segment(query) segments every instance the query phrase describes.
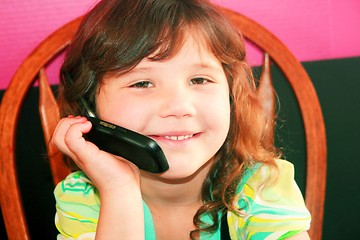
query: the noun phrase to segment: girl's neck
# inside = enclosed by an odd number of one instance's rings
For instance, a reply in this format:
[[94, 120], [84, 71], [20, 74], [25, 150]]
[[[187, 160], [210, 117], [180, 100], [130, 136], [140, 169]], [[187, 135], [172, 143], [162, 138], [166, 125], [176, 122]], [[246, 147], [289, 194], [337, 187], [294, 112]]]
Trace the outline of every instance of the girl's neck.
[[167, 206], [173, 208], [176, 206], [180, 207], [183, 206], [197, 206], [201, 205], [201, 192], [203, 184], [207, 176], [212, 165], [210, 161], [192, 175], [185, 178], [179, 179], [162, 179], [162, 178], [152, 174], [144, 173], [141, 174], [141, 187], [142, 195], [144, 200], [147, 204], [155, 207], [158, 206], [162, 208], [166, 208]]

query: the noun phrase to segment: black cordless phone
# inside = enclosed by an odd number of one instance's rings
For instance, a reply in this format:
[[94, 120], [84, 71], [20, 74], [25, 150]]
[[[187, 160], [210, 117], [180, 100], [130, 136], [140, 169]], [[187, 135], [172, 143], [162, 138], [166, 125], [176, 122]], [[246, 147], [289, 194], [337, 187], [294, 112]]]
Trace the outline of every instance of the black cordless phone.
[[142, 170], [154, 173], [161, 173], [167, 171], [169, 167], [165, 155], [160, 147], [153, 139], [130, 130], [116, 125], [102, 120], [96, 117], [95, 113], [90, 108], [84, 99], [81, 99], [81, 103], [86, 111], [88, 120], [92, 123], [92, 128], [86, 136], [87, 139], [99, 147], [99, 149], [124, 158], [130, 161]]

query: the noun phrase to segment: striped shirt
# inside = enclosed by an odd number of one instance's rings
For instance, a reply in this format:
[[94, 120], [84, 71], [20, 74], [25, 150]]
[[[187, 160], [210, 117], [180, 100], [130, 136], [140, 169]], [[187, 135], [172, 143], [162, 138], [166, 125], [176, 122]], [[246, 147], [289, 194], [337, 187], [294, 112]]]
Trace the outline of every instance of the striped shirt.
[[[277, 164], [279, 168], [279, 176], [276, 182], [267, 186], [264, 181], [269, 175], [271, 171], [270, 166], [257, 164], [252, 168], [246, 170], [238, 187], [235, 201], [235, 205], [240, 209], [240, 214], [234, 212], [228, 211], [227, 216], [227, 220], [229, 228], [229, 233], [232, 240], [238, 240], [249, 239], [253, 240], [272, 239], [285, 239], [292, 236], [309, 229], [311, 219], [310, 214], [306, 207], [301, 193], [294, 179], [294, 169], [292, 164], [284, 160], [277, 160]], [[100, 210], [100, 198], [97, 190], [87, 176], [83, 172], [79, 171], [71, 174], [56, 186], [54, 193], [56, 200], [56, 207], [57, 211], [55, 219], [56, 226], [59, 231], [58, 240], [73, 239], [79, 239], [83, 240], [94, 239]], [[150, 211], [145, 202], [143, 202], [145, 223], [145, 240], [156, 240], [155, 234], [154, 225]], [[220, 240], [220, 226], [217, 231], [211, 234], [207, 233], [202, 233], [199, 239], [206, 240]], [[206, 222], [211, 223], [210, 216], [204, 215], [201, 219]]]

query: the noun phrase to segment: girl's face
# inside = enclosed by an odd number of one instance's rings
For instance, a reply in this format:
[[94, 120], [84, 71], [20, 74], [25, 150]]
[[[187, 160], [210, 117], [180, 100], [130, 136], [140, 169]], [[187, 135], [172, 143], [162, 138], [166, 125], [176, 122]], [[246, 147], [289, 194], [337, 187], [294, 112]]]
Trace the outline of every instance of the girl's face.
[[99, 89], [96, 100], [98, 114], [100, 118], [145, 135], [155, 140], [162, 147], [170, 166], [169, 170], [161, 175], [161, 177], [172, 179], [184, 178], [190, 176], [211, 160], [224, 142], [228, 132], [230, 123], [230, 108], [228, 83], [220, 62], [204, 47], [189, 34], [181, 49], [175, 56], [168, 60], [154, 61], [143, 59], [133, 70], [120, 76], [112, 77], [105, 77]]

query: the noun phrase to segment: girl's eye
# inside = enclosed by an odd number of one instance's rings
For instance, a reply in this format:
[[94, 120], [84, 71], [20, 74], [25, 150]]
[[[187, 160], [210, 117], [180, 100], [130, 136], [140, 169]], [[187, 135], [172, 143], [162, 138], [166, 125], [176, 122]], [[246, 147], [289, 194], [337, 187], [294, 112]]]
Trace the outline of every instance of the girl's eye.
[[142, 81], [138, 82], [130, 86], [130, 87], [137, 88], [149, 88], [153, 86], [153, 84], [151, 82], [147, 81]]
[[209, 81], [208, 79], [201, 77], [197, 77], [190, 80], [190, 82], [191, 85], [200, 85], [208, 83]]

